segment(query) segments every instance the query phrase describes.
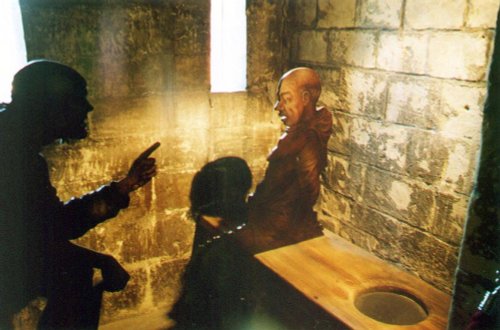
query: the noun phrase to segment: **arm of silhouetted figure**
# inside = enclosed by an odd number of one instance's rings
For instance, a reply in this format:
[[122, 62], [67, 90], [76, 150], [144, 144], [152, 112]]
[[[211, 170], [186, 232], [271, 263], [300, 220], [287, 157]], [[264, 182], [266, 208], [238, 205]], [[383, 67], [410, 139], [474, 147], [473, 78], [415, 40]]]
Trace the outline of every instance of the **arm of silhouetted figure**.
[[49, 181], [47, 192], [49, 202], [53, 204], [53, 218], [55, 222], [53, 225], [53, 234], [55, 238], [62, 239], [73, 239], [81, 236], [98, 224], [108, 219], [115, 217], [121, 209], [128, 207], [129, 203], [129, 193], [141, 187], [150, 181], [156, 174], [156, 166], [155, 159], [150, 157], [151, 153], [159, 147], [160, 143], [155, 143], [135, 159], [130, 168], [125, 178], [121, 180], [102, 187], [95, 191], [78, 198], [73, 198], [64, 204], [57, 198], [55, 189], [51, 187]]

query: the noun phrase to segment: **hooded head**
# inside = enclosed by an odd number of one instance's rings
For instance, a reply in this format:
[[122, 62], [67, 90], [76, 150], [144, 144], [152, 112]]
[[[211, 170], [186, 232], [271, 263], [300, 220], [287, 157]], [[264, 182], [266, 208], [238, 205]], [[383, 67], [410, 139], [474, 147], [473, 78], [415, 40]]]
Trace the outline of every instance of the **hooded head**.
[[246, 214], [246, 197], [252, 183], [252, 174], [247, 164], [243, 159], [236, 157], [224, 157], [208, 163], [195, 175], [192, 183], [190, 195], [191, 207], [191, 212], [197, 221], [199, 215], [206, 215], [224, 218], [225, 221], [238, 221], [245, 220]]
[[87, 99], [86, 81], [76, 70], [57, 62], [45, 60], [37, 60], [29, 63], [14, 75], [12, 86], [12, 101], [10, 106], [23, 125], [23, 129], [30, 130], [32, 134], [36, 134], [43, 144], [50, 143], [56, 139], [81, 139], [87, 136], [86, 119], [88, 114], [93, 108]]

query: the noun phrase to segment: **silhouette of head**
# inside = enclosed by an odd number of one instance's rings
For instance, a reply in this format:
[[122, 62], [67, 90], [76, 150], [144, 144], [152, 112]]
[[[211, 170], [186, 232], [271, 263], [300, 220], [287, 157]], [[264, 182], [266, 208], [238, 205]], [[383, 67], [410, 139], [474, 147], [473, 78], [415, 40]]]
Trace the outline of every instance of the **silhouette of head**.
[[321, 84], [319, 76], [314, 70], [304, 67], [300, 67], [291, 70], [284, 74], [280, 80], [278, 85], [277, 100], [274, 109], [278, 111], [281, 119], [286, 126], [296, 126], [303, 118], [312, 114], [321, 93]]
[[246, 197], [252, 183], [252, 174], [247, 164], [243, 159], [236, 157], [224, 157], [208, 163], [196, 174], [192, 182], [190, 195], [191, 207], [191, 213], [197, 222], [200, 215], [206, 215], [219, 217], [223, 218], [227, 221], [242, 221], [241, 217], [246, 217]]
[[12, 85], [12, 100], [11, 104], [15, 109], [16, 115], [20, 117], [27, 128], [41, 131], [44, 144], [59, 138], [66, 139], [81, 139], [87, 136], [86, 119], [88, 114], [93, 108], [87, 99], [86, 81], [78, 72], [67, 66], [54, 61], [42, 60], [37, 60], [29, 63], [15, 75]]

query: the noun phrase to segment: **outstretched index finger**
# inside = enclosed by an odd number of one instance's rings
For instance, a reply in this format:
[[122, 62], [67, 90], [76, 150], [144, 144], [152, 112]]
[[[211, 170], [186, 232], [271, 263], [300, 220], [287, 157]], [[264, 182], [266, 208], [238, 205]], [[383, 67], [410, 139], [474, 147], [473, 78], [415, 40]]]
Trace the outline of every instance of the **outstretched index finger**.
[[137, 159], [138, 160], [142, 160], [147, 158], [160, 146], [160, 142], [156, 142], [147, 149], [142, 153], [141, 153]]

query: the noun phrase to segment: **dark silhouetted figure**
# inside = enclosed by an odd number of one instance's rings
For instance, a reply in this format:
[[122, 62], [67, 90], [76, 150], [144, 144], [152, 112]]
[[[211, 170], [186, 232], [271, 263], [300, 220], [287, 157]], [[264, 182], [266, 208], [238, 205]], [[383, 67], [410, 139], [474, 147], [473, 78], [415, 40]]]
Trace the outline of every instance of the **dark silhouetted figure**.
[[[0, 327], [9, 329], [12, 325], [12, 316], [38, 295], [48, 299], [38, 326], [42, 329], [96, 329], [98, 324], [102, 291], [120, 291], [126, 286], [129, 275], [112, 256], [101, 254], [72, 244], [69, 240], [78, 238], [100, 223], [115, 216], [130, 203], [128, 194], [150, 181], [156, 173], [155, 159], [148, 156], [160, 145], [155, 144], [138, 157], [133, 163], [126, 177], [103, 187], [80, 198], [73, 198], [65, 203], [60, 201], [50, 181], [48, 167], [41, 152], [43, 147], [59, 139], [68, 140], [85, 138], [87, 134], [86, 117], [93, 108], [87, 99], [86, 80], [70, 67], [51, 61], [40, 60], [31, 62], [16, 74], [13, 81], [12, 103], [2, 105], [0, 113], [0, 320]], [[92, 281], [94, 267], [101, 270], [103, 281], [94, 288]]]
[[190, 196], [192, 216], [196, 223], [196, 227], [191, 259], [186, 269], [183, 279], [183, 289], [169, 316], [176, 321], [175, 329], [210, 329], [227, 330], [243, 329], [249, 320], [254, 305], [251, 296], [251, 255], [240, 249], [233, 239], [234, 234], [246, 225], [247, 217], [246, 198], [252, 182], [252, 175], [245, 161], [236, 157], [224, 157], [206, 164], [195, 176], [192, 182]]

